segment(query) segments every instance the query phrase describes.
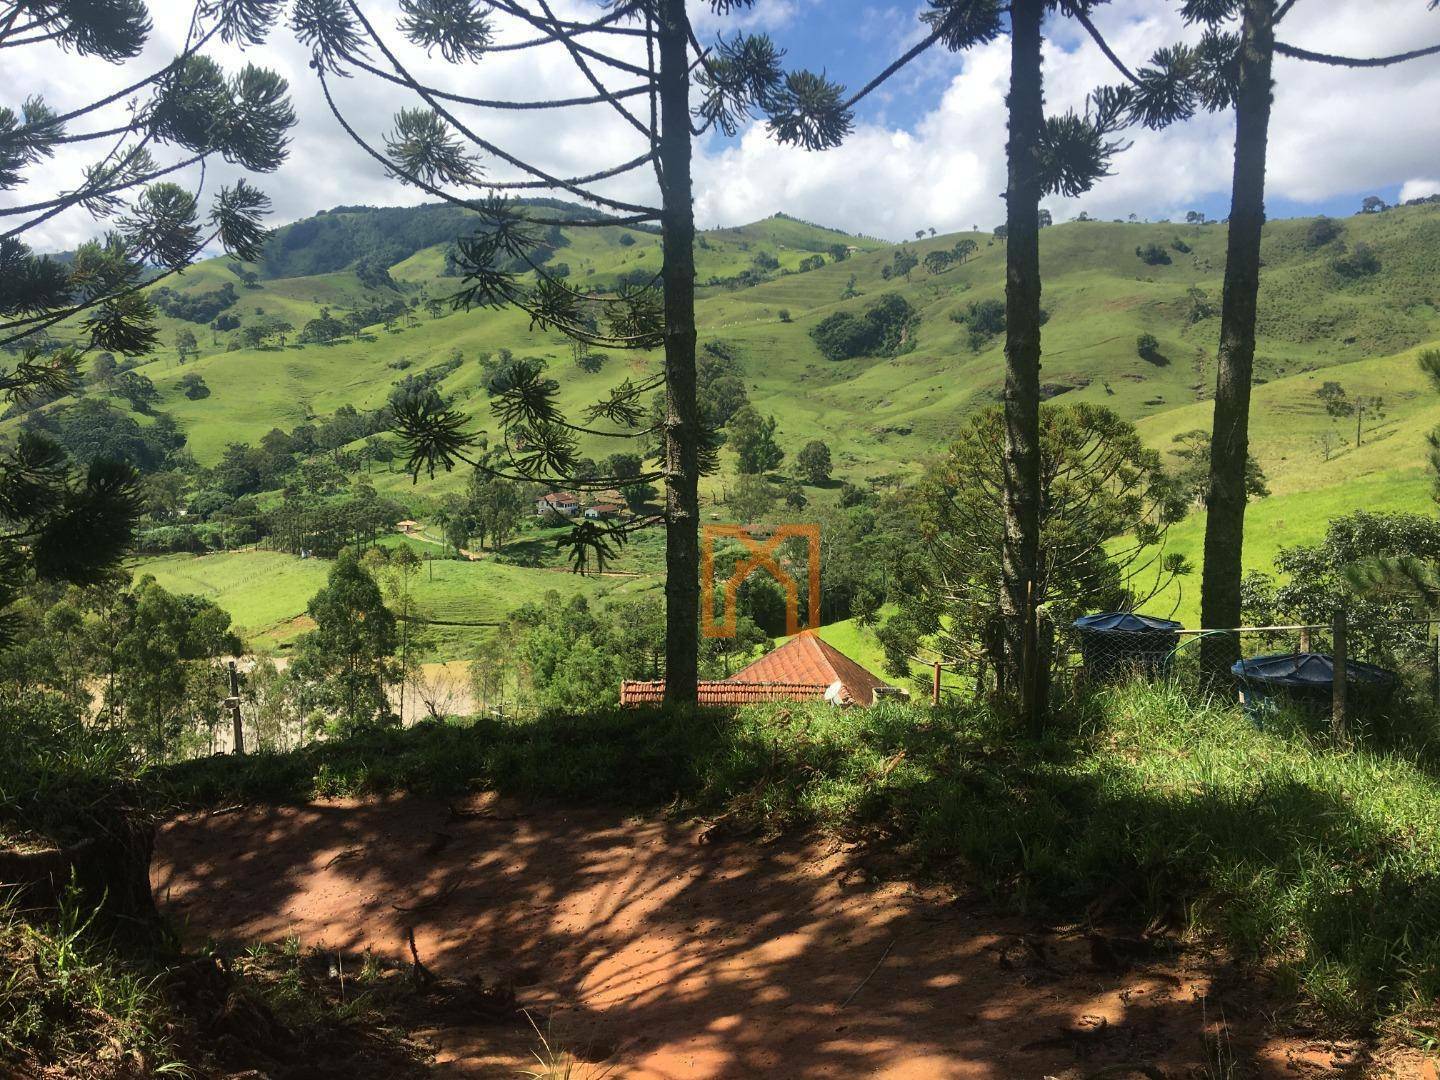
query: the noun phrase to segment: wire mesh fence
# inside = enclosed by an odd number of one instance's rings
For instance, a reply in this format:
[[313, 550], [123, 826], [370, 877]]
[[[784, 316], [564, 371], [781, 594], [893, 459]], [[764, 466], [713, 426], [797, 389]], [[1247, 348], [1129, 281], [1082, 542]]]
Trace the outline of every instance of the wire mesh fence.
[[1210, 642], [1224, 642], [1224, 650], [1237, 661], [1220, 692], [1234, 694], [1257, 719], [1282, 706], [1329, 717], [1340, 728], [1352, 719], [1382, 714], [1398, 706], [1426, 703], [1440, 706], [1440, 622], [1434, 619], [1349, 622], [1342, 612], [1327, 622], [1212, 630], [1185, 629], [1175, 624], [1165, 627], [1087, 629], [1084, 625], [1055, 628], [1055, 679], [1058, 687], [1072, 689], [1138, 679], [1168, 679], [1189, 687], [1202, 687], [1202, 653]]

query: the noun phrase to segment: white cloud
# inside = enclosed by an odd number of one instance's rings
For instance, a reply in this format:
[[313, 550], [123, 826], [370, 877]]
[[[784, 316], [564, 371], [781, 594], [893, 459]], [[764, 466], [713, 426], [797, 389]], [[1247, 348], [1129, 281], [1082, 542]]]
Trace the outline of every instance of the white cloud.
[[[954, 58], [932, 55], [922, 68], [889, 86], [879, 117], [861, 125], [843, 147], [821, 154], [780, 147], [753, 124], [737, 141], [708, 140], [696, 148], [696, 214], [702, 225], [736, 224], [780, 211], [854, 230], [896, 238], [922, 228], [991, 227], [1002, 219], [1008, 42], [1001, 40], [967, 53], [957, 74], [943, 77]], [[1421, 62], [1361, 72], [1279, 60], [1268, 177], [1270, 196], [1308, 202], [1389, 185], [1405, 179], [1431, 176], [1440, 153], [1440, 66]], [[216, 51], [230, 68], [247, 60], [275, 68], [289, 79], [300, 120], [287, 165], [260, 181], [282, 222], [340, 203], [392, 204], [427, 201], [428, 196], [386, 178], [329, 114], [305, 52], [282, 27], [265, 46], [241, 57], [232, 50]], [[1061, 220], [1083, 209], [1098, 217], [1179, 215], [1202, 199], [1229, 191], [1233, 129], [1229, 116], [1206, 115], [1163, 132], [1132, 132], [1133, 146], [1116, 160], [1116, 174], [1080, 200], [1047, 200]], [[605, 104], [547, 113], [464, 110], [464, 116], [485, 137], [567, 176], [621, 161], [642, 151], [640, 135]], [[191, 0], [154, 0], [157, 30], [144, 58], [124, 70], [32, 46], [7, 56], [5, 98], [40, 93], [63, 109], [123, 83], [174, 54]], [[1370, 0], [1335, 12], [1334, 5], [1300, 3], [1284, 24], [1282, 38], [1316, 49], [1365, 54], [1412, 48], [1415, 41], [1440, 36], [1440, 21], [1412, 0]], [[475, 96], [541, 98], [589, 93], [588, 85], [561, 49], [493, 54], [478, 64], [452, 68], [408, 46], [397, 49], [423, 80]], [[1083, 108], [1087, 91], [1115, 75], [1097, 49], [1072, 27], [1058, 23], [1046, 52], [1047, 109]], [[1170, 5], [1124, 0], [1097, 9], [1097, 19], [1121, 56], [1140, 64], [1155, 48], [1187, 32]], [[399, 105], [413, 103], [403, 90], [363, 75], [331, 82], [346, 116], [377, 142]], [[96, 143], [65, 147], [10, 198], [11, 203], [40, 198], [75, 184]], [[829, 17], [817, 0], [786, 0], [754, 9], [756, 28], [777, 29], [781, 44], [788, 35], [803, 33], [806, 20]], [[68, 247], [95, 232], [89, 219], [77, 211], [49, 221], [30, 235], [38, 248]], [[631, 200], [654, 200], [654, 176], [647, 168], [607, 183], [606, 193]], [[874, 44], [879, 58], [892, 51], [910, 16], [879, 4], [874, 9], [894, 31], [889, 45]], [[1405, 198], [1440, 189], [1440, 182], [1409, 179]], [[886, 117], [914, 116], [914, 95], [934, 95], [933, 105], [922, 103], [918, 118], [901, 125]], [[516, 171], [492, 160], [485, 162], [493, 179], [513, 179]], [[229, 181], [236, 171], [226, 166], [211, 168], [207, 184]], [[583, 0], [568, 0], [559, 10], [584, 10]], [[621, 72], [605, 77], [612, 87], [627, 83]]]
[[1414, 199], [1440, 194], [1440, 179], [1411, 179], [1402, 185], [1398, 198], [1401, 203]]

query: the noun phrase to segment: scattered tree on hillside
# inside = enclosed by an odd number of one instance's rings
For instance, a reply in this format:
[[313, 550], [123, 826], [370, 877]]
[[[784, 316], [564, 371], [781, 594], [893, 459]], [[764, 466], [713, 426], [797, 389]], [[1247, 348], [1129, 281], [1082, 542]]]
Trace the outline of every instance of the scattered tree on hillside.
[[892, 276], [903, 277], [908, 281], [912, 272], [919, 263], [918, 257], [908, 249], [901, 247], [894, 252], [890, 269]]
[[1160, 343], [1154, 335], [1147, 332], [1139, 335], [1136, 343], [1137, 355], [1148, 362], [1158, 365], [1166, 361], [1160, 351]]
[[181, 390], [185, 397], [190, 400], [200, 400], [209, 396], [210, 391], [203, 378], [199, 373], [193, 371], [183, 376], [177, 383], [177, 388]]
[[813, 485], [825, 483], [830, 479], [832, 465], [830, 449], [827, 444], [819, 440], [808, 441], [796, 457], [796, 471], [800, 478]]
[[743, 474], [762, 474], [778, 468], [785, 456], [776, 439], [777, 422], [774, 416], [762, 417], [751, 405], [746, 405], [733, 416], [728, 427], [730, 444], [737, 454], [739, 471]]
[[776, 495], [771, 484], [759, 471], [747, 472], [742, 469], [742, 473], [726, 493], [726, 504], [731, 516], [739, 523], [748, 524], [763, 521], [773, 508]]
[[926, 271], [932, 275], [936, 275], [944, 272], [949, 269], [952, 262], [952, 256], [950, 252], [942, 250], [935, 250], [926, 254], [923, 261]]
[[956, 242], [951, 253], [955, 261], [962, 264], [979, 249], [976, 240], [968, 238], [962, 238]]
[[[1208, 433], [1200, 429], [1194, 429], [1175, 436], [1172, 441], [1172, 452], [1179, 461], [1180, 466], [1175, 475], [1175, 481], [1186, 498], [1199, 508], [1204, 509], [1208, 492], [1210, 442]], [[1258, 462], [1251, 456], [1247, 462], [1246, 477], [1247, 498], [1256, 499], [1266, 497], [1270, 494], [1265, 476]]]
[[198, 354], [198, 343], [193, 331], [187, 328], [183, 328], [176, 333], [175, 344], [178, 363], [183, 364], [190, 356]]
[[1314, 219], [1308, 227], [1306, 233], [1306, 247], [1312, 251], [1324, 246], [1342, 235], [1343, 229], [1340, 223], [1331, 218], [1324, 215], [1320, 215]]
[[1388, 204], [1378, 196], [1370, 195], [1363, 200], [1361, 209], [1361, 213], [1369, 214], [1382, 212], [1388, 209]]
[[386, 605], [378, 585], [352, 550], [342, 551], [329, 572], [327, 583], [310, 601], [307, 610], [317, 628], [299, 638], [295, 663], [296, 674], [310, 685], [315, 704], [333, 719], [329, 722], [335, 731], [343, 734], [392, 718], [387, 691], [397, 680], [399, 673], [393, 658], [399, 643], [395, 616]]
[[1148, 265], [1169, 265], [1172, 261], [1170, 255], [1161, 245], [1153, 242], [1142, 246], [1136, 246], [1135, 255]]

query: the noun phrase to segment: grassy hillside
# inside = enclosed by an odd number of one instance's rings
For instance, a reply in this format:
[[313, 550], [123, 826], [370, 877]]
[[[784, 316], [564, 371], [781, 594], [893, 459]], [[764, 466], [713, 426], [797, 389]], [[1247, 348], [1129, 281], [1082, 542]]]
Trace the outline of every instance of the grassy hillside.
[[[701, 343], [723, 339], [738, 354], [752, 403], [778, 418], [781, 441], [791, 455], [811, 437], [830, 444], [837, 477], [861, 482], [914, 473], [947, 440], [967, 411], [1000, 399], [1003, 335], [974, 343], [963, 319], [970, 304], [1003, 298], [1004, 244], [982, 233], [929, 237], [903, 246], [921, 258], [967, 237], [979, 245], [969, 261], [934, 276], [919, 266], [907, 277], [885, 278], [896, 248], [778, 215], [750, 225], [704, 232], [696, 245]], [[1279, 545], [1316, 539], [1330, 516], [1358, 506], [1421, 510], [1429, 506], [1425, 434], [1440, 422], [1440, 401], [1414, 367], [1417, 350], [1440, 340], [1440, 207], [1419, 206], [1340, 220], [1340, 236], [1316, 245], [1308, 219], [1267, 224], [1252, 439], [1273, 494], [1251, 507], [1247, 564], [1264, 567]], [[344, 406], [377, 408], [398, 379], [460, 354], [463, 363], [440, 384], [484, 429], [490, 427], [479, 360], [501, 349], [547, 359], [565, 406], [577, 410], [625, 376], [655, 370], [657, 354], [613, 354], [598, 374], [580, 372], [565, 338], [530, 330], [527, 317], [513, 311], [427, 312], [423, 301], [452, 293], [459, 279], [444, 276], [445, 243], [416, 248], [388, 267], [396, 288], [366, 288], [351, 265], [301, 277], [261, 277], [246, 288], [222, 260], [211, 260], [168, 282], [177, 292], [198, 294], [236, 283], [241, 324], [265, 312], [300, 326], [321, 312], [400, 298], [418, 301], [412, 325], [372, 326], [355, 341], [235, 350], [205, 326], [164, 318], [163, 341], [188, 327], [200, 338], [200, 356], [181, 367], [168, 347], [140, 367], [161, 393], [157, 407], [176, 416], [199, 463], [214, 464], [230, 441], [255, 442], [274, 426], [286, 429]], [[1137, 421], [1150, 445], [1167, 450], [1182, 432], [1208, 428], [1225, 245], [1224, 226], [1075, 222], [1042, 230], [1045, 326], [1043, 382], [1052, 399], [1100, 402]], [[659, 269], [659, 238], [634, 229], [572, 229], [549, 257], [579, 282], [600, 285]], [[919, 313], [898, 355], [828, 360], [808, 332], [834, 312], [859, 313], [889, 293], [899, 295]], [[287, 256], [264, 267], [331, 267], [340, 256], [310, 251], [334, 233], [400, 242], [353, 207], [318, 227], [289, 227]], [[1353, 426], [1328, 417], [1315, 391], [1333, 379], [1350, 393], [1383, 396], [1386, 410], [1355, 448]], [[544, 587], [533, 571], [459, 568], [477, 611]], [[464, 484], [458, 473], [414, 484], [401, 472], [377, 470], [371, 480], [423, 513], [431, 497]], [[1204, 516], [1197, 513], [1175, 530], [1171, 543], [1198, 563]], [[1152, 605], [1193, 617], [1199, 577]], [[718, 500], [732, 478], [733, 458], [725, 453], [722, 473], [706, 483], [707, 516], [724, 514]], [[231, 609], [248, 629], [272, 626], [263, 601], [246, 598]], [[176, 386], [190, 371], [202, 374], [212, 393], [192, 402]], [[1345, 261], [1368, 247], [1378, 264], [1363, 274], [1345, 273]], [[757, 262], [770, 268], [761, 284], [736, 288], [735, 277]], [[1141, 358], [1135, 340], [1144, 332], [1159, 340], [1159, 355]], [[1170, 260], [1151, 266], [1136, 253], [1152, 244]], [[801, 261], [820, 253], [826, 265], [798, 273]], [[615, 446], [597, 439], [583, 450], [600, 457]], [[833, 262], [834, 244], [847, 245], [851, 257]], [[646, 569], [643, 546], [630, 568]]]

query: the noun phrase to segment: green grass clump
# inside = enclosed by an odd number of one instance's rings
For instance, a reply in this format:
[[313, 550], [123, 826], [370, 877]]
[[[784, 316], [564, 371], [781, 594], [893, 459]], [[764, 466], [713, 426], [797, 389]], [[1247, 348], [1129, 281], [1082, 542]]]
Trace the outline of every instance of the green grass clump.
[[71, 894], [64, 898], [52, 921], [22, 921], [11, 904], [0, 906], [0, 1071], [13, 1066], [22, 1076], [26, 1066], [46, 1066], [64, 1069], [64, 1075], [186, 1075], [167, 1030], [171, 1016], [154, 979], [90, 940], [88, 919]]
[[1028, 741], [983, 708], [932, 712], [898, 704], [850, 711], [798, 705], [755, 707], [732, 715], [610, 711], [586, 716], [421, 727], [314, 746], [289, 754], [181, 764], [164, 777], [178, 801], [193, 804], [245, 798], [279, 799], [401, 791], [436, 795], [476, 790], [722, 815], [745, 831], [808, 828], [883, 839], [912, 871], [981, 888], [1026, 910], [1075, 919], [1099, 899], [1117, 916], [1194, 920], [1217, 931], [1243, 957], [1272, 965], [1316, 1017], [1337, 1028], [1362, 1028], [1392, 1017], [1418, 1028], [1428, 1023], [1440, 982], [1440, 789], [1428, 751], [1335, 750], [1298, 727], [1260, 731], [1235, 708], [1196, 704], [1174, 689], [1137, 687], [1101, 694], [1041, 742]]

